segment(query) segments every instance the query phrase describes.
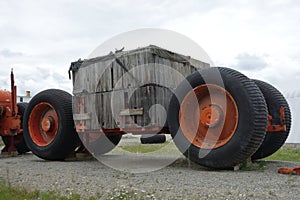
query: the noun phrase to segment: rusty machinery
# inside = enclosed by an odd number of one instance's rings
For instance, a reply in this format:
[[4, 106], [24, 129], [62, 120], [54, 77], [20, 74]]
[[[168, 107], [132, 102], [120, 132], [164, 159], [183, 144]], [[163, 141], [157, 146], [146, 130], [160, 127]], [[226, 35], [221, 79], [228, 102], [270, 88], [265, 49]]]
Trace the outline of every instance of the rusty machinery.
[[[73, 96], [62, 90], [51, 89], [40, 92], [32, 98], [24, 114], [24, 138], [28, 146], [35, 155], [47, 160], [64, 160], [80, 146], [80, 142], [84, 140], [84, 146], [95, 155], [99, 155], [109, 152], [119, 143], [123, 134], [128, 133], [143, 135], [150, 134], [171, 134], [175, 144], [182, 153], [190, 160], [204, 166], [215, 168], [227, 168], [235, 166], [249, 159], [255, 160], [267, 157], [277, 151], [284, 143], [289, 133], [291, 122], [291, 115], [288, 103], [282, 94], [274, 87], [266, 82], [250, 79], [236, 70], [220, 67], [211, 67], [207, 64], [187, 56], [182, 55], [151, 45], [146, 47], [88, 59], [71, 63], [70, 72], [72, 72], [73, 88]], [[160, 109], [151, 109], [159, 103], [165, 110], [166, 118], [161, 117]], [[174, 71], [179, 71], [182, 76], [186, 77], [185, 81], [175, 76]], [[144, 66], [143, 71], [131, 74], [139, 66]], [[170, 68], [160, 68], [162, 62]], [[113, 106], [110, 105], [115, 94], [116, 96]], [[167, 87], [157, 83], [165, 83]], [[208, 155], [201, 157], [203, 153]]]
[[28, 149], [23, 139], [22, 116], [26, 108], [27, 103], [17, 103], [17, 88], [14, 84], [14, 77], [13, 70], [11, 70], [11, 91], [0, 90], [0, 134], [2, 138], [4, 145], [5, 145], [1, 152], [4, 154], [11, 154], [16, 152], [20, 153], [24, 153], [28, 151]]

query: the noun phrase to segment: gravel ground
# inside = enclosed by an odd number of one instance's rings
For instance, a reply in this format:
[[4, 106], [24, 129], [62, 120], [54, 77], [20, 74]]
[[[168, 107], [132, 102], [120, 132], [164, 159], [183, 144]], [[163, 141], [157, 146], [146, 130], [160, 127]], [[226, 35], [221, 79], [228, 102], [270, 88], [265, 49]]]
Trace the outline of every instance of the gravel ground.
[[[278, 167], [293, 167], [300, 164], [298, 163], [267, 161], [265, 170], [251, 171], [213, 171], [188, 162], [185, 158], [181, 157], [172, 164], [159, 170], [152, 172], [135, 174], [117, 170], [110, 168], [94, 159], [79, 161], [51, 162], [40, 159], [30, 153], [22, 156], [4, 158], [0, 158], [0, 179], [8, 179], [13, 186], [25, 188], [29, 190], [54, 190], [66, 195], [70, 195], [73, 193], [81, 194], [83, 199], [87, 198], [91, 195], [101, 199], [108, 199], [121, 193], [127, 193], [145, 199], [299, 199], [300, 193], [300, 176], [292, 175], [282, 175], [277, 173]], [[154, 165], [162, 159], [152, 156], [152, 162], [147, 162], [147, 165]], [[144, 159], [142, 155], [139, 159], [140, 164], [149, 159]], [[123, 158], [119, 156], [120, 163], [122, 163], [122, 159], [128, 160], [128, 156]], [[106, 158], [115, 158], [115, 155], [106, 155]]]

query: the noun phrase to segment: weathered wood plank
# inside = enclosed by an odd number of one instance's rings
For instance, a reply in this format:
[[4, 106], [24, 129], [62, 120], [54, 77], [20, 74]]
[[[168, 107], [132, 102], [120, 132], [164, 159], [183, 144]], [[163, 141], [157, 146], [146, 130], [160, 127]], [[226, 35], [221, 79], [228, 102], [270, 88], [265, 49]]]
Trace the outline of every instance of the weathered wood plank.
[[[88, 128], [93, 130], [97, 130], [101, 127], [110, 129], [117, 128], [119, 124], [126, 124], [125, 117], [126, 113], [130, 115], [137, 115], [130, 123], [134, 120], [137, 125], [142, 126], [164, 126], [169, 102], [172, 95], [172, 91], [182, 80], [182, 79], [198, 69], [209, 67], [209, 64], [190, 58], [186, 57], [186, 61], [180, 61], [184, 56], [175, 53], [173, 56], [178, 56], [178, 60], [168, 57], [168, 51], [154, 46], [147, 47], [121, 53], [116, 55], [123, 65], [117, 63], [114, 56], [101, 57], [93, 59], [93, 63], [90, 64], [90, 60], [85, 61], [89, 64], [84, 65], [75, 72], [73, 72], [73, 93], [75, 97], [85, 97], [85, 105], [84, 113], [74, 113], [74, 120], [85, 120]], [[124, 66], [128, 71], [123, 68]], [[142, 114], [140, 109], [143, 110]]]

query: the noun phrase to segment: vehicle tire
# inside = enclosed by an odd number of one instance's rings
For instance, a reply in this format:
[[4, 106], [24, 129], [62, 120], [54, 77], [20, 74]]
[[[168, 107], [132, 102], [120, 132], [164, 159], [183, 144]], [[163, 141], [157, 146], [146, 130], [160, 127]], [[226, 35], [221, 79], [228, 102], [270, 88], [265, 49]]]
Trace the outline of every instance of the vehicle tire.
[[116, 147], [120, 141], [122, 137], [122, 135], [108, 135], [96, 133], [84, 133], [83, 135], [79, 134], [82, 142], [87, 150], [92, 154], [96, 155], [96, 156], [105, 154], [106, 153], [107, 153]]
[[261, 92], [256, 84], [251, 80], [242, 74], [232, 69], [218, 67], [205, 69], [195, 72], [182, 81], [175, 90], [170, 102], [168, 113], [168, 125], [174, 141], [179, 150], [190, 160], [206, 167], [219, 168], [229, 168], [239, 164], [250, 157], [259, 147], [264, 139], [268, 116], [266, 102]]
[[153, 135], [142, 135], [140, 138], [141, 144], [157, 144], [166, 142], [166, 136], [163, 134], [157, 134]]
[[263, 142], [259, 148], [252, 156], [252, 160], [264, 158], [271, 155], [281, 148], [281, 147], [285, 142], [289, 134], [291, 125], [291, 112], [288, 104], [285, 98], [276, 88], [269, 84], [265, 82], [258, 80], [253, 80], [260, 89], [264, 96], [265, 100], [267, 104], [269, 114], [272, 116], [272, 123], [276, 124], [280, 124], [280, 108], [283, 107], [284, 109], [286, 127], [286, 131], [271, 132], [267, 132], [265, 138]]
[[80, 143], [80, 139], [75, 129], [72, 114], [72, 96], [68, 93], [64, 91], [55, 89], [51, 89], [40, 92], [32, 98], [25, 112], [23, 126], [25, 141], [31, 151], [39, 157], [48, 160], [63, 160], [71, 154]]
[[[16, 144], [15, 145], [19, 154], [23, 154], [29, 152], [30, 150], [27, 146], [25, 142], [24, 135], [23, 133], [19, 136], [17, 136], [21, 138], [19, 140], [20, 142]], [[20, 119], [21, 123], [21, 129], [23, 129], [23, 118], [25, 111], [28, 106], [28, 103], [24, 102], [20, 102], [22, 103], [17, 103], [18, 109], [18, 115], [22, 116], [21, 117]]]

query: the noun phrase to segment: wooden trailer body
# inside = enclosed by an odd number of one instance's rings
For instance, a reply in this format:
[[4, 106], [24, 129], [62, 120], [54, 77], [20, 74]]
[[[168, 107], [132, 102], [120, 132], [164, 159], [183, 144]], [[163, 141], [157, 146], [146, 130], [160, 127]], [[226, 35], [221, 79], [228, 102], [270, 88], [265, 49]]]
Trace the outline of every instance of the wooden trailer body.
[[176, 86], [187, 76], [199, 69], [208, 68], [210, 64], [191, 58], [191, 57], [178, 54], [156, 46], [151, 45], [146, 47], [140, 48], [134, 50], [111, 53], [105, 56], [74, 62], [72, 63], [71, 67], [73, 83], [73, 117], [76, 127], [77, 133], [90, 132], [104, 132], [108, 134], [115, 134], [119, 133], [123, 134], [127, 132], [139, 134], [148, 133], [156, 133], [163, 129], [165, 133], [168, 132], [166, 122], [167, 111], [170, 99]]

